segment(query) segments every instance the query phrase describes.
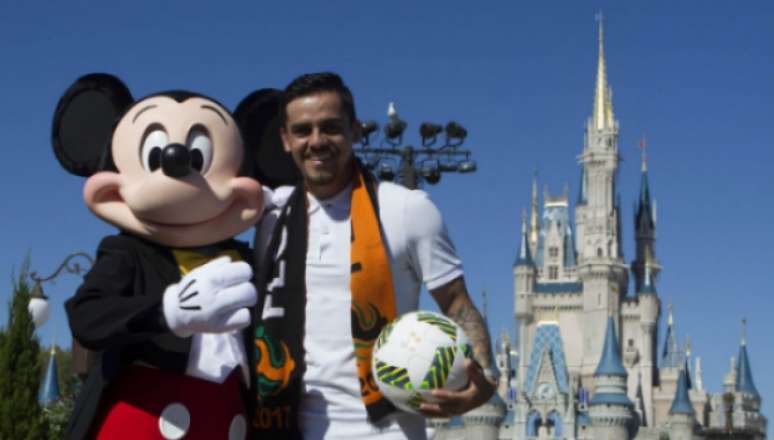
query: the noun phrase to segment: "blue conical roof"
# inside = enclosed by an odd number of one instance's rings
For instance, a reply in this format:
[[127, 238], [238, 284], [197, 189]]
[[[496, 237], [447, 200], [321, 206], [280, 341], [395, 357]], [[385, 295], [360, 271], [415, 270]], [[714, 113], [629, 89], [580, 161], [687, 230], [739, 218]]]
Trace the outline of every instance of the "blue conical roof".
[[651, 231], [654, 227], [654, 221], [652, 213], [652, 209], [648, 182], [647, 171], [643, 171], [642, 174], [639, 201], [635, 218], [635, 223], [638, 230], [646, 229]]
[[624, 367], [621, 359], [620, 350], [615, 332], [615, 327], [612, 315], [608, 318], [606, 336], [601, 359], [594, 374], [595, 377], [602, 376], [621, 376], [626, 377], [627, 373]]
[[740, 347], [737, 366], [735, 389], [739, 392], [743, 392], [751, 394], [757, 398], [761, 398], [754, 384], [751, 369], [751, 367], [747, 351], [745, 342], [743, 342]]
[[41, 406], [45, 406], [56, 401], [61, 397], [60, 394], [57, 373], [57, 367], [54, 348], [52, 348], [44, 380], [39, 393], [38, 400]]
[[677, 340], [674, 333], [672, 319], [672, 313], [670, 308], [665, 343], [662, 354], [662, 368], [679, 368], [681, 365], [682, 356], [678, 348]]
[[669, 414], [681, 414], [694, 415], [694, 409], [690, 401], [688, 390], [689, 389], [688, 382], [688, 373], [685, 368], [680, 371], [678, 379], [676, 392]]
[[647, 171], [643, 171], [642, 174], [641, 179], [640, 202], [640, 206], [650, 206], [650, 197], [648, 181], [647, 175]]

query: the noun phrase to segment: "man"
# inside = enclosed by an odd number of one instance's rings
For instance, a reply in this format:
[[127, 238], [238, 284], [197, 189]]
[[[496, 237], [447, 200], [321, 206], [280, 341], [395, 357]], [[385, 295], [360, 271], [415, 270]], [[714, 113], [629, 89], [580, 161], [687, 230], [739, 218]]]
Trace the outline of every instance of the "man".
[[420, 286], [424, 283], [444, 314], [462, 326], [472, 342], [475, 361], [465, 361], [470, 381], [468, 387], [459, 391], [435, 391], [439, 403], [422, 403], [421, 410], [428, 417], [444, 417], [464, 413], [487, 401], [495, 390], [490, 342], [484, 323], [466, 292], [461, 263], [447, 234], [439, 211], [423, 191], [410, 190], [389, 182], [378, 182], [356, 161], [351, 146], [361, 135], [351, 92], [335, 73], [319, 73], [300, 76], [286, 87], [280, 111], [280, 133], [284, 150], [292, 156], [303, 180], [294, 188], [285, 187], [275, 190], [276, 209], [266, 214], [258, 228], [256, 249], [263, 296], [256, 341], [259, 403], [253, 422], [258, 438], [351, 439], [426, 439], [424, 417], [398, 412], [379, 392], [370, 371], [371, 347], [382, 326], [398, 315], [417, 309]]

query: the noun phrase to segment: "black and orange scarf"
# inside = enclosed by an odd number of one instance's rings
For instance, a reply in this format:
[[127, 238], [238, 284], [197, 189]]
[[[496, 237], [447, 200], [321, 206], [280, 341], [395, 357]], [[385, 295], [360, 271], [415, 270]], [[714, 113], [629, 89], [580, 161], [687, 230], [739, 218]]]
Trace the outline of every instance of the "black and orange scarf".
[[[307, 229], [308, 219], [305, 190], [300, 183], [293, 192], [278, 219], [259, 277], [260, 300], [257, 312], [258, 322], [255, 338], [255, 364], [257, 396], [258, 401], [252, 425], [267, 438], [301, 438], [298, 423], [298, 412], [302, 390], [302, 378], [305, 371], [303, 346], [307, 289], [305, 282], [305, 263], [308, 235]], [[374, 342], [383, 326], [396, 317], [395, 295], [388, 257], [379, 220], [375, 179], [358, 163], [355, 168], [351, 201], [351, 291], [352, 337], [363, 402], [371, 421], [378, 421], [395, 409], [380, 392], [371, 373], [371, 355]]]

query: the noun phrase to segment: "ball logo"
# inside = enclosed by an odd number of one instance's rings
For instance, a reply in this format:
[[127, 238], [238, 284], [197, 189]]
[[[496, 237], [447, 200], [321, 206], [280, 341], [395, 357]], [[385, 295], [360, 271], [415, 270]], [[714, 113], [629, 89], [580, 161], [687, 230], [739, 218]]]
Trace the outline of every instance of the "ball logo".
[[452, 366], [454, 362], [455, 352], [455, 347], [451, 346], [440, 347], [435, 350], [433, 361], [420, 387], [422, 389], [434, 389], [442, 387], [445, 383], [449, 375]]
[[407, 369], [392, 366], [380, 361], [375, 361], [375, 370], [380, 381], [388, 385], [404, 389], [405, 390], [412, 390], [413, 386], [410, 380]]

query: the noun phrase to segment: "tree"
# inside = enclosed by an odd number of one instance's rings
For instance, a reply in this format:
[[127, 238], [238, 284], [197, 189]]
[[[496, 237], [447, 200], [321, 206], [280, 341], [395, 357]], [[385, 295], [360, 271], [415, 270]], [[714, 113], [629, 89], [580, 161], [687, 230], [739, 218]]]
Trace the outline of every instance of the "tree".
[[9, 312], [7, 327], [3, 330], [4, 336], [0, 338], [0, 411], [0, 439], [40, 440], [46, 437], [45, 427], [37, 400], [37, 395], [40, 384], [41, 364], [39, 360], [40, 345], [34, 333], [35, 328], [28, 310], [30, 287], [27, 281], [29, 262], [28, 258], [23, 265], [20, 275], [13, 283], [13, 295], [9, 305]]

